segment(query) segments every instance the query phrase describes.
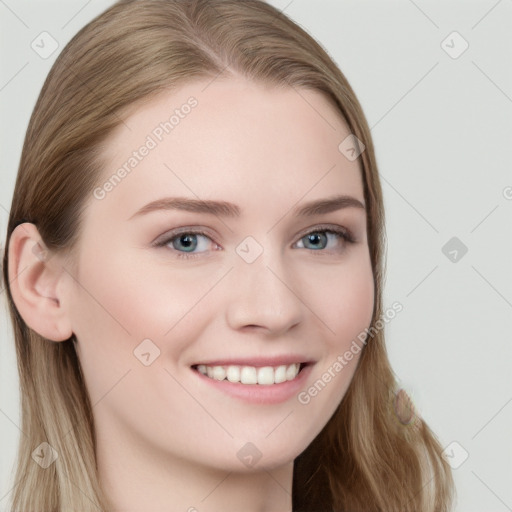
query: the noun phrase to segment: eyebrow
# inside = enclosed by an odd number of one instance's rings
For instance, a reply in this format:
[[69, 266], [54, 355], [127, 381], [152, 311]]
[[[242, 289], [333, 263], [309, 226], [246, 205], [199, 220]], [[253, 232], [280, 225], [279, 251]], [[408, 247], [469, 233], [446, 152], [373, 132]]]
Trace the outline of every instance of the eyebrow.
[[[132, 215], [128, 220], [138, 216], [147, 214], [154, 211], [177, 210], [186, 211], [196, 213], [204, 213], [222, 217], [239, 217], [241, 213], [241, 209], [236, 205], [229, 202], [213, 200], [203, 200], [180, 197], [168, 197], [156, 200], [145, 205]], [[364, 204], [354, 197], [346, 195], [339, 195], [334, 197], [311, 201], [293, 209], [292, 213], [298, 216], [305, 217], [323, 214], [347, 208], [356, 208], [365, 210], [366, 208]]]

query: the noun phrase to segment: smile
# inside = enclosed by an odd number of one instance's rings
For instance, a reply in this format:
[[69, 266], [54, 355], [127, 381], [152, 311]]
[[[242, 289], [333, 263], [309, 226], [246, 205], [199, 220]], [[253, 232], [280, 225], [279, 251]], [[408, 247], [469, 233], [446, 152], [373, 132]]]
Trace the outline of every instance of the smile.
[[288, 365], [268, 366], [261, 366], [263, 367], [233, 365], [223, 366], [212, 366], [201, 364], [194, 367], [197, 371], [213, 380], [222, 381], [226, 380], [233, 383], [239, 383], [247, 385], [257, 385], [268, 386], [294, 380], [305, 365], [300, 363], [293, 363]]

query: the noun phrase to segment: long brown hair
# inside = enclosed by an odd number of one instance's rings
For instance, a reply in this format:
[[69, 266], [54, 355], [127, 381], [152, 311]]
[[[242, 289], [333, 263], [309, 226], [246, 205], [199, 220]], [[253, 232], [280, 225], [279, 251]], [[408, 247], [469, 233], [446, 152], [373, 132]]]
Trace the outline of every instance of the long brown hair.
[[[72, 339], [62, 343], [51, 343], [26, 325], [13, 302], [9, 287], [7, 254], [11, 232], [22, 222], [34, 222], [49, 251], [70, 251], [80, 236], [82, 206], [95, 188], [102, 171], [98, 157], [103, 141], [120, 122], [125, 111], [153, 95], [198, 79], [240, 75], [260, 83], [310, 89], [323, 93], [344, 118], [351, 132], [366, 146], [360, 157], [367, 214], [367, 230], [375, 287], [375, 302], [371, 335], [365, 343], [354, 378], [339, 407], [320, 434], [295, 461], [293, 480], [293, 511], [442, 512], [450, 509], [453, 483], [449, 468], [441, 455], [441, 447], [424, 421], [417, 416], [412, 422], [397, 421], [396, 403], [406, 403], [398, 391], [385, 351], [383, 330], [374, 327], [383, 314], [381, 292], [383, 280], [384, 230], [383, 200], [371, 136], [363, 111], [349, 83], [325, 50], [313, 38], [278, 10], [261, 0], [121, 0], [80, 30], [60, 54], [47, 77], [30, 120], [21, 157], [8, 225], [3, 274], [14, 331], [21, 390], [22, 436], [20, 441], [12, 503], [12, 512], [95, 512], [109, 508], [96, 471], [93, 413]], [[59, 454], [57, 461], [44, 471], [31, 460], [31, 453], [45, 439]]]

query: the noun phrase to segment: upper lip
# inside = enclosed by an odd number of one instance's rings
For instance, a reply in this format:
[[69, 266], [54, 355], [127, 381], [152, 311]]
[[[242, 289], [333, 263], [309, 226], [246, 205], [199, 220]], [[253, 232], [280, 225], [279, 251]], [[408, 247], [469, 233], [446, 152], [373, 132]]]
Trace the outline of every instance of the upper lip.
[[295, 363], [309, 364], [315, 362], [308, 357], [301, 355], [280, 355], [282, 356], [264, 357], [260, 356], [254, 357], [244, 357], [224, 359], [218, 359], [198, 362], [191, 366], [196, 366], [200, 364], [210, 366], [250, 366], [257, 367], [289, 365]]

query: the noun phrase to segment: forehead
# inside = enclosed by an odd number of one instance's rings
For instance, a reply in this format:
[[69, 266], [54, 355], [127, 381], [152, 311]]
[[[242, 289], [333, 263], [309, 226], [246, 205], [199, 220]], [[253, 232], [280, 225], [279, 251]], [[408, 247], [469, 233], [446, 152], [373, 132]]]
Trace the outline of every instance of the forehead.
[[140, 105], [127, 115], [106, 141], [102, 155], [104, 164], [103, 184], [116, 174], [123, 176], [113, 180], [108, 195], [110, 204], [123, 204], [133, 210], [146, 202], [167, 195], [180, 195], [188, 197], [222, 199], [249, 206], [290, 205], [305, 197], [311, 199], [337, 193], [351, 194], [363, 201], [363, 190], [360, 163], [346, 158], [339, 148], [340, 143], [351, 133], [339, 112], [323, 94], [311, 90], [265, 85], [242, 79], [192, 82], [176, 90], [164, 92]]

